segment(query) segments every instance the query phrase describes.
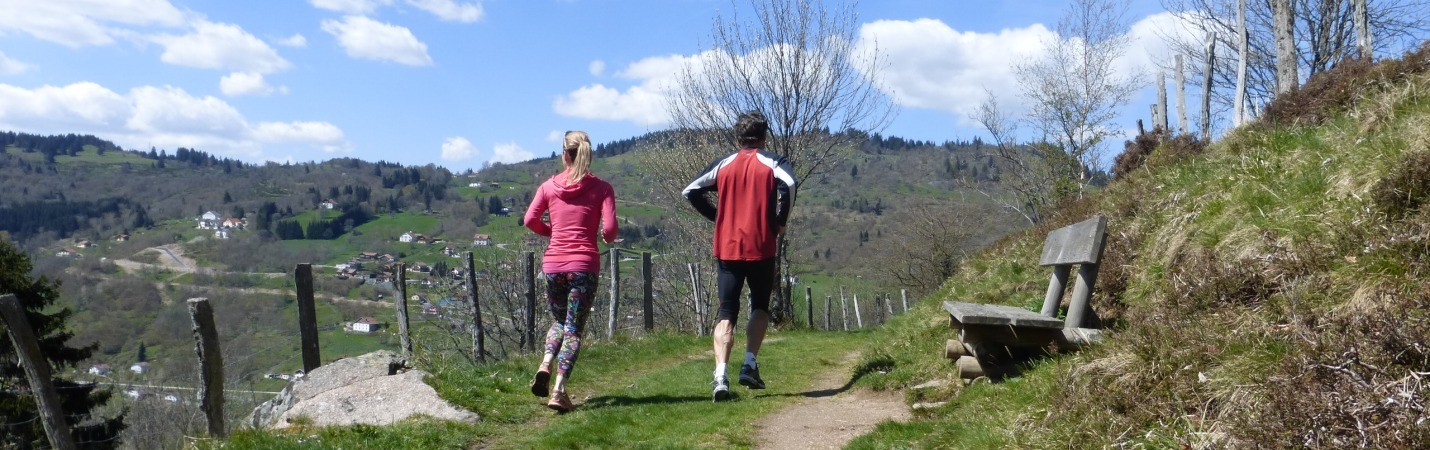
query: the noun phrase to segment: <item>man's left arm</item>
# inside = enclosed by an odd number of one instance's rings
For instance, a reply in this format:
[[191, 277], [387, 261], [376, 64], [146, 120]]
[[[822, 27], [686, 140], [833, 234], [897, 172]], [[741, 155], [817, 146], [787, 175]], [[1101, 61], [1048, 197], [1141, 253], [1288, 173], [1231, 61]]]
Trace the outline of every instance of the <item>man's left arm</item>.
[[792, 206], [792, 191], [797, 184], [790, 164], [786, 158], [780, 158], [773, 170], [773, 175], [775, 179], [776, 198], [775, 211], [775, 222], [777, 234], [782, 234], [786, 226]]

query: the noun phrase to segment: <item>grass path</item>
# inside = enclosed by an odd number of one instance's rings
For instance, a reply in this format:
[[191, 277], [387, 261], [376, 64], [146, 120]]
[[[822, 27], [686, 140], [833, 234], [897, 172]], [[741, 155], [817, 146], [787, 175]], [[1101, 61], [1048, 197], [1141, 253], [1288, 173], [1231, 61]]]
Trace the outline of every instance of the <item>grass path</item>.
[[[847, 389], [858, 375], [851, 355], [867, 344], [868, 333], [838, 333], [803, 331], [771, 332], [761, 355], [762, 374], [770, 388], [758, 392], [734, 385], [735, 399], [717, 404], [711, 402], [710, 382], [713, 365], [710, 338], [684, 335], [663, 335], [598, 342], [584, 350], [567, 388], [577, 407], [567, 414], [555, 414], [529, 393], [528, 382], [538, 360], [534, 355], [478, 366], [467, 363], [432, 362], [433, 374], [428, 380], [446, 400], [483, 416], [479, 424], [456, 424], [426, 420], [412, 420], [390, 427], [356, 427], [236, 433], [224, 448], [690, 448], [754, 447], [770, 440], [759, 433], [771, 431], [765, 418]], [[743, 336], [736, 336], [737, 354], [742, 348]]]

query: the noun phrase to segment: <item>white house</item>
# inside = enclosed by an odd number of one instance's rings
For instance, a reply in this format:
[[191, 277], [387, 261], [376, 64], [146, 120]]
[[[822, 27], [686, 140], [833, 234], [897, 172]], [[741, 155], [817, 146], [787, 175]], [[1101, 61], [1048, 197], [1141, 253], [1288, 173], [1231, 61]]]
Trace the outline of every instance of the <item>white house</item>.
[[324, 201], [319, 205], [323, 209], [330, 210], [335, 209], [337, 203], [333, 200], [329, 199]]
[[209, 211], [202, 214], [197, 220], [197, 229], [214, 229], [219, 228], [221, 218], [216, 212]]
[[364, 333], [371, 333], [376, 331], [380, 325], [373, 317], [363, 317], [352, 323], [351, 327], [353, 331]]
[[146, 374], [149, 370], [149, 363], [145, 362], [138, 362], [130, 366], [129, 370], [134, 373], [139, 374]]
[[108, 364], [100, 364], [92, 366], [88, 369], [88, 374], [103, 376], [108, 376], [112, 371], [112, 367]]
[[415, 239], [415, 235], [410, 231], [403, 234], [399, 237], [399, 241], [405, 243], [412, 243]]
[[227, 218], [222, 223], [222, 228], [231, 229], [245, 229], [246, 227], [245, 220], [237, 218]]
[[474, 235], [473, 244], [475, 246], [488, 246], [492, 245], [491, 238], [489, 234], [478, 233]]
[[218, 239], [230, 239], [231, 235], [229, 229], [221, 228], [214, 231], [214, 237]]

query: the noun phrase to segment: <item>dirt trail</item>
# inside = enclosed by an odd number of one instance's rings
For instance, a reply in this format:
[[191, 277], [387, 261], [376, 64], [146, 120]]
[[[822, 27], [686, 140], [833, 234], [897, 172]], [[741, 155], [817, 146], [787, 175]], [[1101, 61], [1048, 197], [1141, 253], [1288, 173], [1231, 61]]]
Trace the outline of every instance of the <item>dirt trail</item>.
[[762, 419], [757, 425], [757, 448], [770, 449], [841, 448], [854, 438], [870, 431], [879, 423], [886, 420], [905, 421], [912, 416], [900, 392], [878, 392], [848, 389], [849, 371], [858, 356], [858, 352], [847, 354], [839, 370], [830, 371], [813, 385], [807, 394], [795, 404]]

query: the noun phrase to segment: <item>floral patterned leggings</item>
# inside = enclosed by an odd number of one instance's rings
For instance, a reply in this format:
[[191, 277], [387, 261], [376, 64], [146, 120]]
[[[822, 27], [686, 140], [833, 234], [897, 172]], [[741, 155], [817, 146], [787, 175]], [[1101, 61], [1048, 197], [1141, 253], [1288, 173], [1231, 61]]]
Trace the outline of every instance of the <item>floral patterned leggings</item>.
[[546, 334], [545, 354], [554, 355], [558, 373], [564, 378], [569, 378], [569, 374], [579, 354], [584, 326], [589, 312], [592, 307], [598, 279], [597, 274], [585, 272], [546, 273], [548, 303], [554, 322]]

